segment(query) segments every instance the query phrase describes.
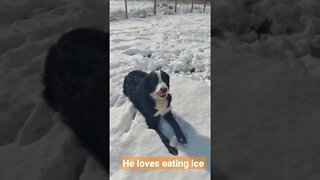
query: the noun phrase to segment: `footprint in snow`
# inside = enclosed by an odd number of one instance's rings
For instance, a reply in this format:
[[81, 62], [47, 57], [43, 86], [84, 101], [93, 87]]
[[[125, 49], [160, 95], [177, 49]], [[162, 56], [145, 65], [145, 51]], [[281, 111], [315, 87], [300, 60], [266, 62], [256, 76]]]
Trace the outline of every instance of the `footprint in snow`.
[[121, 94], [118, 99], [114, 105], [114, 107], [119, 107], [123, 105], [126, 101], [127, 99], [125, 95], [123, 94]]
[[131, 56], [138, 54], [140, 54], [144, 57], [148, 57], [149, 59], [152, 55], [152, 52], [143, 50], [135, 49], [128, 49], [124, 51], [121, 53]]
[[127, 127], [125, 131], [125, 133], [129, 132], [131, 129], [131, 128], [133, 121], [136, 117], [138, 112], [136, 108], [132, 105], [131, 105], [129, 109], [129, 115], [131, 119], [131, 121], [129, 125]]
[[27, 121], [20, 132], [17, 138], [17, 143], [20, 145], [27, 145], [32, 143], [40, 139], [45, 136], [49, 132], [53, 125], [53, 119], [55, 112], [43, 101], [41, 101], [37, 106], [34, 111], [28, 119]]
[[124, 45], [123, 46], [119, 46], [113, 47], [109, 50], [111, 51], [120, 50], [124, 50], [129, 48], [131, 46]]

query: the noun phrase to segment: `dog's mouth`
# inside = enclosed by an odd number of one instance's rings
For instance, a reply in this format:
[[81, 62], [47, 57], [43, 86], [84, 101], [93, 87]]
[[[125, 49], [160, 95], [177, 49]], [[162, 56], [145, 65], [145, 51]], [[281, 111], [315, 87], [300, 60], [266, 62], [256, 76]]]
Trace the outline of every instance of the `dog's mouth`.
[[165, 98], [167, 94], [162, 92], [163, 91], [159, 91], [155, 93], [157, 94], [156, 95], [160, 97], [161, 98]]

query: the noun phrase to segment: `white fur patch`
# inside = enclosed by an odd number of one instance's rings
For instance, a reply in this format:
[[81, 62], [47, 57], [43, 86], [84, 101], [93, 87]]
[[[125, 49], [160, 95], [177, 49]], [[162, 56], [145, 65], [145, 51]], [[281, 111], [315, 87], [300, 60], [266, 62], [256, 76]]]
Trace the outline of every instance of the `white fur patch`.
[[157, 71], [155, 71], [157, 75], [159, 80], [159, 85], [162, 81], [163, 83], [161, 76], [161, 71], [159, 70]]
[[159, 116], [157, 115], [163, 116], [168, 113], [171, 109], [170, 105], [169, 107], [167, 107], [168, 103], [169, 102], [165, 99], [156, 99], [155, 102], [155, 107], [154, 107], [157, 111], [154, 115], [154, 117]]
[[[169, 93], [169, 91], [168, 87], [163, 81], [161, 77], [161, 71], [159, 70], [157, 71], [155, 71], [158, 77], [158, 83], [154, 92], [150, 93], [150, 96], [154, 99], [155, 103], [155, 107], [154, 107], [157, 111], [154, 115], [154, 117], [159, 116], [163, 116], [168, 113], [171, 109], [171, 106], [167, 107], [168, 105], [168, 100], [166, 98]], [[167, 88], [167, 91], [165, 97], [160, 97], [155, 93], [161, 90], [161, 88]]]
[[[164, 83], [161, 77], [161, 72], [162, 71], [158, 70], [154, 72], [157, 74], [158, 78], [158, 83], [156, 87], [154, 92], [150, 93], [150, 96], [154, 99], [165, 99], [169, 93], [169, 89], [167, 85], [167, 84]], [[156, 96], [156, 92], [160, 91], [162, 89], [160, 88], [165, 88], [167, 89], [166, 96], [164, 97], [159, 97], [157, 94]]]
[[173, 136], [170, 141], [169, 145], [172, 147], [176, 147], [178, 143], [177, 138], [176, 136]]

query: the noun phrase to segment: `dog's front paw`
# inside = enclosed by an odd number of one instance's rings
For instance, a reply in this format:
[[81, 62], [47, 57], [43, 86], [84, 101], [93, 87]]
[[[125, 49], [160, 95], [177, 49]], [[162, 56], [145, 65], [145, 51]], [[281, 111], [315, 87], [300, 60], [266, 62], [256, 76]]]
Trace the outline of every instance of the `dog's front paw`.
[[188, 143], [186, 138], [184, 136], [182, 137], [178, 137], [178, 142], [182, 144], [187, 144]]
[[178, 150], [174, 147], [168, 146], [168, 149], [169, 151], [172, 155], [177, 156], [178, 154]]

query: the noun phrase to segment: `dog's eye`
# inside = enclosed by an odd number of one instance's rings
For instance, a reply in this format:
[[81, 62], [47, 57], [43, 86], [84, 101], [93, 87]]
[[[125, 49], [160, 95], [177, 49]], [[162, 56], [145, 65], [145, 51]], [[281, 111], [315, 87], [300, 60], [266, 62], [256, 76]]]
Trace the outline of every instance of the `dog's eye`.
[[163, 79], [163, 82], [165, 82], [169, 88], [169, 76], [168, 75], [164, 73], [164, 75], [162, 79]]
[[144, 80], [144, 85], [147, 91], [151, 92], [154, 91], [157, 85], [157, 83], [155, 79], [150, 76], [147, 76]]

